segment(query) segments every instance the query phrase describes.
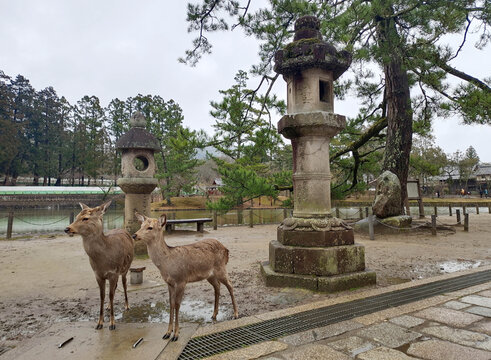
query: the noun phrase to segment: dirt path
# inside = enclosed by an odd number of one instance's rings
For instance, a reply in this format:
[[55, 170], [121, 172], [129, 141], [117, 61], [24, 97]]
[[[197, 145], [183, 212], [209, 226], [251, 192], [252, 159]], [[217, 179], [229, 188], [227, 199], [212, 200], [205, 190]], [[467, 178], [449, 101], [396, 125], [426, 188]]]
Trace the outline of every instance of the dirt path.
[[[0, 242], [0, 346], [10, 347], [44, 329], [54, 322], [64, 320], [82, 320], [95, 321], [98, 314], [98, 288], [80, 237], [58, 237]], [[455, 234], [447, 233], [434, 237], [429, 233], [390, 235], [379, 235], [374, 242], [362, 235], [355, 235], [356, 241], [366, 246], [366, 266], [377, 272], [377, 286], [386, 286], [396, 283], [434, 276], [444, 272], [491, 264], [491, 214], [472, 215], [470, 232], [466, 233], [460, 226]], [[178, 231], [167, 237], [169, 245], [185, 244], [209, 237], [218, 238], [230, 251], [229, 273], [234, 286], [240, 315], [245, 316], [340, 295], [314, 293], [307, 290], [266, 288], [261, 281], [258, 262], [268, 260], [268, 242], [276, 238], [276, 224], [253, 227], [224, 227], [201, 235], [193, 231]], [[118, 321], [162, 322], [167, 320], [168, 312], [167, 289], [165, 285], [129, 293], [131, 312], [123, 314], [123, 295], [118, 291], [115, 302]], [[187, 285], [185, 301], [181, 309], [184, 320], [204, 322], [210, 321], [213, 303], [213, 289], [206, 281]], [[145, 279], [163, 283], [157, 270], [150, 260], [135, 260], [133, 266], [146, 266]], [[220, 320], [231, 318], [231, 301], [226, 289], [222, 287]], [[450, 224], [456, 220], [441, 216], [438, 221]]]

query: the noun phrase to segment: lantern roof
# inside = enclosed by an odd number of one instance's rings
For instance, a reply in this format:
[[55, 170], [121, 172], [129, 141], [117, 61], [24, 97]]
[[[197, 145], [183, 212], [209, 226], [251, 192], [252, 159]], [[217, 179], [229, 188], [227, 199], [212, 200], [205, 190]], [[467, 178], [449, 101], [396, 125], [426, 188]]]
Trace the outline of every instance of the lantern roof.
[[160, 145], [158, 140], [150, 133], [145, 129], [146, 121], [142, 113], [141, 112], [137, 112], [131, 116], [130, 123], [131, 127], [129, 131], [122, 135], [116, 142], [116, 149], [120, 150], [127, 149], [146, 149], [156, 151], [160, 151]]
[[332, 72], [334, 81], [338, 78], [347, 70], [351, 63], [352, 57], [348, 50], [337, 51], [333, 45], [323, 41], [320, 31], [320, 21], [314, 16], [303, 16], [295, 21], [295, 32], [294, 41], [283, 48], [283, 49], [276, 52], [274, 70], [283, 75], [288, 75], [297, 73], [309, 68], [320, 68]]

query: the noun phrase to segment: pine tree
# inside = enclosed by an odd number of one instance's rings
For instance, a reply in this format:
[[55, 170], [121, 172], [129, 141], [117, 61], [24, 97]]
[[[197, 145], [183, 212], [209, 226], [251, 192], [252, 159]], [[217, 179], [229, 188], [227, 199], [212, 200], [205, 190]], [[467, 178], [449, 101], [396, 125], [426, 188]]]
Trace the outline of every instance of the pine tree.
[[[353, 53], [352, 79], [335, 86], [338, 95], [351, 91], [362, 100], [356, 136], [352, 141], [332, 154], [331, 161], [342, 161], [347, 154], [352, 154], [351, 187], [358, 182], [359, 168], [365, 157], [373, 154], [373, 141], [385, 137], [383, 169], [392, 171], [399, 177], [402, 187], [400, 212], [403, 213], [403, 203], [406, 196], [406, 185], [413, 129], [428, 131], [431, 127], [430, 122], [435, 115], [458, 116], [466, 123], [491, 123], [491, 90], [489, 80], [479, 79], [456, 68], [452, 62], [461, 52], [470, 32], [474, 30], [481, 34], [476, 46], [481, 48], [487, 45], [490, 38], [489, 26], [491, 10], [488, 1], [457, 0], [453, 1], [435, 0], [426, 1], [412, 0], [331, 0], [325, 1], [273, 0], [265, 7], [254, 10], [250, 9], [251, 1], [204, 0], [198, 4], [188, 4], [189, 30], [200, 33], [193, 43], [193, 49], [188, 51], [183, 61], [193, 65], [205, 54], [211, 52], [211, 45], [206, 37], [207, 32], [227, 30], [231, 28], [241, 27], [247, 35], [256, 37], [260, 43], [260, 63], [252, 66], [253, 73], [261, 76], [260, 84], [268, 84], [268, 92], [278, 77], [271, 74], [273, 54], [291, 40], [293, 22], [302, 15], [316, 15], [321, 21], [321, 30], [328, 41]], [[445, 42], [448, 34], [460, 34], [462, 42], [456, 49]], [[458, 85], [450, 85], [449, 78], [457, 81]]]

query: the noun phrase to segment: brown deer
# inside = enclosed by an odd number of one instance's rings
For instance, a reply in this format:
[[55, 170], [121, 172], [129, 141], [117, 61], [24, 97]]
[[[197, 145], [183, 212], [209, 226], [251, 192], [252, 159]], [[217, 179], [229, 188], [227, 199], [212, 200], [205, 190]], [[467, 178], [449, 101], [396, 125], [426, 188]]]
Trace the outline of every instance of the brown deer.
[[228, 249], [215, 239], [205, 239], [193, 244], [171, 247], [166, 244], [163, 234], [166, 222], [166, 215], [162, 215], [159, 219], [149, 218], [136, 212], [136, 217], [141, 223], [141, 228], [132, 236], [136, 240], [143, 240], [146, 244], [150, 258], [160, 271], [163, 278], [168, 285], [170, 309], [170, 319], [168, 329], [163, 339], [169, 338], [173, 330], [174, 318], [175, 316], [174, 334], [170, 341], [177, 341], [179, 336], [179, 310], [186, 283], [206, 280], [213, 286], [215, 293], [214, 313], [211, 319], [216, 320], [218, 309], [221, 282], [226, 286], [231, 296], [234, 312], [234, 317], [238, 319], [238, 312], [232, 286], [228, 277], [226, 269], [229, 255]]
[[77, 233], [82, 236], [84, 249], [89, 257], [90, 264], [94, 272], [100, 291], [100, 309], [99, 318], [96, 329], [102, 329], [104, 317], [104, 304], [106, 280], [109, 280], [109, 288], [110, 330], [115, 330], [114, 309], [113, 302], [119, 276], [121, 274], [125, 300], [125, 310], [129, 309], [127, 293], [127, 287], [126, 276], [133, 259], [134, 249], [134, 242], [131, 236], [126, 230], [120, 229], [111, 230], [104, 235], [103, 228], [103, 216], [112, 201], [109, 201], [95, 208], [91, 208], [84, 204], [80, 203], [82, 210], [77, 216], [74, 222], [68, 226], [64, 231], [72, 236]]

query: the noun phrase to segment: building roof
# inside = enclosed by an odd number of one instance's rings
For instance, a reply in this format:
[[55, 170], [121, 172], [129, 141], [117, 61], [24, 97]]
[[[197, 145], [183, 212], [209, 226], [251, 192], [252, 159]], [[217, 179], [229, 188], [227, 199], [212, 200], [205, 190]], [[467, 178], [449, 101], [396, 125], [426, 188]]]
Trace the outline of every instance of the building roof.
[[481, 163], [483, 164], [478, 164], [474, 170], [474, 175], [478, 176], [482, 176], [491, 175], [491, 164], [489, 163]]

